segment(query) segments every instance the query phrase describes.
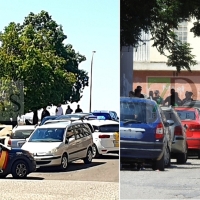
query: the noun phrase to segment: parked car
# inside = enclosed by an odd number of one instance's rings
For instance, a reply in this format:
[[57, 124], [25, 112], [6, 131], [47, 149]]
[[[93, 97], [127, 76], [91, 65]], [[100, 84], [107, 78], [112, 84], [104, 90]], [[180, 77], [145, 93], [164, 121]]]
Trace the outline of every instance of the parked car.
[[169, 124], [163, 112], [156, 102], [148, 99], [140, 98], [121, 97], [120, 100], [120, 159], [121, 165], [125, 164], [125, 163], [141, 165], [142, 163], [151, 164], [153, 170], [159, 169], [160, 171], [164, 171], [165, 167], [170, 166], [171, 142], [171, 136], [169, 128]]
[[22, 149], [27, 150], [34, 154], [34, 157], [36, 161], [37, 167], [54, 166], [59, 166], [61, 170], [66, 170], [69, 163], [76, 160], [83, 159], [84, 163], [88, 164], [92, 162], [93, 154], [92, 149], [93, 143], [93, 139], [91, 130], [87, 124], [82, 122], [76, 122], [72, 123], [69, 121], [64, 122], [52, 123], [46, 125], [38, 126], [27, 140], [25, 144], [22, 147]]
[[197, 108], [187, 107], [175, 107], [175, 109], [177, 112], [180, 118], [183, 125], [186, 129], [187, 142], [188, 146], [188, 153], [193, 154], [197, 154], [199, 159], [200, 159], [200, 113], [198, 109]]
[[45, 117], [44, 117], [39, 125], [40, 126], [44, 124], [47, 120], [53, 120], [57, 118], [59, 116], [47, 116]]
[[16, 125], [18, 126], [14, 127], [10, 135], [8, 136], [10, 137], [8, 141], [8, 145], [13, 148], [21, 148], [22, 145], [26, 142], [26, 138], [28, 138], [35, 129], [36, 128], [35, 125]]
[[200, 108], [200, 101], [198, 100], [194, 100], [192, 101], [188, 101], [183, 104], [183, 106], [192, 107]]
[[36, 169], [36, 163], [34, 159], [32, 154], [30, 152], [17, 148], [13, 148], [6, 146], [1, 143], [0, 144], [0, 178], [5, 178], [8, 174], [12, 174], [13, 178], [20, 179], [26, 178], [28, 174], [29, 174], [35, 171]]
[[171, 158], [175, 158], [176, 159], [178, 164], [185, 164], [187, 160], [187, 153], [188, 149], [187, 144], [186, 132], [185, 129], [182, 124], [178, 114], [177, 113], [172, 107], [162, 106], [161, 108], [163, 111], [167, 120], [170, 125], [169, 127], [171, 131], [172, 135], [172, 143], [171, 154]]
[[103, 110], [94, 110], [92, 113], [92, 115], [97, 116], [104, 116], [106, 120], [112, 120], [119, 121], [119, 119], [116, 112], [115, 111]]
[[93, 127], [94, 128], [93, 139], [94, 144], [93, 149], [93, 157], [99, 157], [99, 156], [104, 154], [111, 153], [119, 154], [119, 122], [118, 122], [111, 120], [89, 120], [88, 123], [90, 123]]

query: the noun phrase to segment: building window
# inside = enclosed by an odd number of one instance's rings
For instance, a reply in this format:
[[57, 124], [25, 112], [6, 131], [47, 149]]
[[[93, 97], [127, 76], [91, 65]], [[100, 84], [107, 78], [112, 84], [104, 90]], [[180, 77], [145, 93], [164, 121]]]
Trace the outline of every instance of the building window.
[[174, 31], [178, 38], [178, 40], [179, 40], [183, 43], [187, 42], [187, 31], [188, 33], [187, 25], [188, 25], [186, 21], [185, 21], [181, 23], [180, 23], [177, 30], [176, 28]]
[[139, 44], [137, 48], [134, 48], [133, 55], [133, 60], [136, 61], [149, 61], [150, 44], [150, 34], [148, 33], [142, 32], [141, 38], [142, 40], [142, 42], [139, 42]]

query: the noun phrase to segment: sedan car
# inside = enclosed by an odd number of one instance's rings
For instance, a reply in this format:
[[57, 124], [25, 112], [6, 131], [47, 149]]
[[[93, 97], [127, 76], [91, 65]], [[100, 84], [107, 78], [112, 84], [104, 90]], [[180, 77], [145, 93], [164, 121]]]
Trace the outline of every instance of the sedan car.
[[119, 154], [119, 123], [115, 121], [111, 120], [98, 120], [94, 119], [87, 122], [89, 123], [93, 126], [94, 130], [93, 135], [93, 140], [94, 144], [93, 149], [93, 156], [95, 157], [99, 157], [99, 156], [104, 154], [111, 153]]
[[120, 161], [122, 166], [127, 163], [131, 164], [135, 164], [139, 166], [145, 163], [151, 164], [153, 170], [159, 169], [160, 171], [164, 171], [165, 167], [170, 166], [171, 144], [171, 134], [169, 129], [169, 125], [165, 116], [163, 112], [160, 108], [155, 101], [143, 98], [121, 97], [120, 100]]
[[36, 163], [34, 159], [32, 154], [29, 152], [18, 148], [14, 148], [8, 147], [0, 143], [0, 178], [5, 178], [8, 174], [12, 174], [13, 178], [19, 179], [26, 178], [28, 174], [35, 171], [36, 169]]
[[187, 107], [175, 107], [175, 109], [177, 112], [180, 118], [182, 123], [186, 130], [187, 141], [188, 147], [188, 153], [197, 154], [200, 160], [200, 114], [198, 109], [197, 108]]
[[172, 107], [163, 106], [161, 108], [163, 111], [169, 124], [170, 124], [169, 128], [170, 128], [172, 135], [172, 143], [171, 154], [171, 158], [175, 158], [176, 159], [178, 164], [185, 164], [187, 160], [187, 149], [188, 149], [187, 145], [187, 141], [185, 129], [182, 124], [178, 114], [177, 113]]

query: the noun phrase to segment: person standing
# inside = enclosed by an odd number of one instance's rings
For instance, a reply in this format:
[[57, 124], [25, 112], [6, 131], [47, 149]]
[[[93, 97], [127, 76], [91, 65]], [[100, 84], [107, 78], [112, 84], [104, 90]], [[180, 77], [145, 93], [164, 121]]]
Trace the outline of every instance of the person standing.
[[141, 86], [137, 86], [136, 90], [137, 89], [139, 91], [140, 91], [140, 97], [138, 98], [144, 98], [144, 96], [141, 92], [142, 92], [142, 87]]
[[76, 108], [75, 113], [79, 113], [83, 112], [81, 108], [80, 109], [80, 105], [77, 105], [77, 110]]
[[146, 99], [153, 99], [153, 91], [149, 91], [149, 97]]
[[158, 105], [162, 105], [163, 103], [163, 99], [160, 95], [160, 94], [159, 90], [155, 90], [154, 93], [155, 95], [153, 99], [154, 100], [156, 101]]
[[61, 104], [59, 103], [56, 109], [56, 116], [64, 115], [63, 114], [63, 110]]
[[178, 97], [178, 93], [174, 91], [176, 90], [172, 88], [170, 91], [171, 95], [166, 98], [163, 103], [164, 106], [167, 102], [167, 105], [170, 106], [170, 105], [173, 106], [181, 105], [181, 101], [182, 102], [180, 98]]
[[66, 113], [64, 114], [70, 114], [74, 111], [70, 108], [69, 104], [66, 110]]
[[188, 91], [185, 92], [185, 97], [182, 101], [182, 105], [183, 104], [189, 101], [193, 101], [192, 94], [193, 96], [193, 93]]
[[41, 116], [41, 122], [43, 118], [47, 116], [50, 116], [50, 114], [48, 110], [47, 111], [46, 107], [43, 107], [43, 110]]

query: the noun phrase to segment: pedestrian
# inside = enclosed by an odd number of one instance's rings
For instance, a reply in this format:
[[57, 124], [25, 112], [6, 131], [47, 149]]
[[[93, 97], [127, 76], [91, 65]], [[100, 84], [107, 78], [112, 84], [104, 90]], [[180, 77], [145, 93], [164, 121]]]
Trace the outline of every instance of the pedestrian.
[[193, 96], [193, 93], [188, 91], [185, 92], [185, 97], [182, 101], [182, 105], [187, 102], [189, 101], [193, 101], [192, 94]]
[[56, 109], [56, 116], [64, 115], [63, 114], [63, 110], [61, 104], [59, 103]]
[[134, 97], [135, 95], [136, 94], [132, 91], [129, 92], [129, 97]]
[[153, 99], [154, 100], [156, 101], [158, 105], [162, 105], [163, 103], [163, 99], [160, 95], [160, 94], [159, 90], [155, 90], [154, 93], [155, 95]]
[[141, 90], [140, 90], [136, 88], [134, 91], [135, 95], [136, 96], [134, 97], [141, 98]]
[[37, 110], [33, 112], [33, 125], [34, 125], [38, 124], [39, 119], [38, 118], [38, 114]]
[[46, 107], [47, 106], [43, 107], [43, 110], [41, 116], [41, 122], [43, 118], [47, 116], [50, 116], [50, 114], [48, 110], [47, 111]]
[[137, 86], [136, 90], [137, 89], [140, 91], [140, 98], [144, 98], [144, 96], [141, 92], [142, 92], [142, 87], [141, 86]]
[[81, 108], [80, 109], [80, 105], [77, 105], [77, 110], [76, 108], [75, 113], [79, 113], [83, 112]]
[[69, 104], [66, 110], [66, 113], [64, 114], [70, 114], [74, 111], [70, 108]]
[[174, 106], [181, 105], [182, 102], [180, 98], [179, 97], [177, 92], [174, 91], [176, 90], [172, 88], [170, 91], [171, 95], [166, 98], [163, 103], [164, 106], [167, 102], [168, 107], [169, 106], [171, 106], [169, 105]]
[[153, 91], [149, 91], [149, 97], [146, 99], [153, 99]]

